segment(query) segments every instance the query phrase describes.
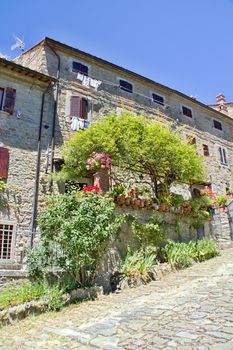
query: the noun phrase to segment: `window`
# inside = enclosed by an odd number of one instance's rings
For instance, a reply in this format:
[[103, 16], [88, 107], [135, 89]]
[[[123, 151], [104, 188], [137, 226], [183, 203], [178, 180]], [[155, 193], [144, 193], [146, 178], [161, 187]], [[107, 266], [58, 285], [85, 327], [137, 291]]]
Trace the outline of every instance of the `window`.
[[227, 156], [226, 149], [222, 147], [219, 147], [219, 156], [221, 164], [226, 165], [228, 165]]
[[209, 150], [208, 145], [203, 144], [203, 150], [204, 156], [209, 156]]
[[87, 76], [88, 76], [88, 66], [85, 65], [79, 62], [77, 62], [73, 61], [72, 66], [72, 71], [76, 73], [81, 73]]
[[0, 178], [6, 179], [8, 177], [9, 159], [9, 150], [8, 148], [0, 147]]
[[130, 83], [124, 80], [120, 80], [119, 82], [120, 86], [120, 90], [121, 89], [128, 92], [132, 93], [133, 91], [133, 85]]
[[2, 88], [0, 88], [0, 110], [4, 109], [3, 108], [3, 103], [4, 93], [4, 89]]
[[0, 260], [9, 260], [13, 258], [13, 254], [14, 236], [15, 234], [14, 229], [14, 225], [12, 224], [0, 223]]
[[16, 90], [12, 88], [0, 88], [0, 110], [2, 110], [9, 113], [9, 114], [13, 114], [14, 110], [16, 95]]
[[153, 101], [154, 102], [160, 105], [164, 106], [164, 97], [155, 93], [152, 93], [152, 97]]
[[192, 110], [189, 108], [185, 106], [182, 106], [182, 111], [183, 115], [184, 115], [188, 117], [192, 118]]
[[187, 138], [187, 142], [191, 145], [196, 145], [196, 138], [189, 135], [187, 135], [186, 138]]
[[71, 96], [70, 101], [70, 116], [74, 117], [72, 116], [78, 117], [83, 119], [88, 120], [89, 104], [87, 99], [83, 97], [77, 96]]
[[222, 123], [216, 120], [212, 121], [214, 122], [214, 128], [219, 129], [217, 130], [222, 130]]

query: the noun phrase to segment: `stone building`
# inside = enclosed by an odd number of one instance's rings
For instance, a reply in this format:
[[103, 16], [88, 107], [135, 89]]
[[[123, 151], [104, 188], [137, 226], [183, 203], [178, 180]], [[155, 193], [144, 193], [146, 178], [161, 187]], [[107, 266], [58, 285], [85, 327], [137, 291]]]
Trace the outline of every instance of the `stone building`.
[[109, 62], [49, 38], [45, 38], [22, 55], [16, 59], [18, 63], [52, 76], [59, 78], [59, 88], [55, 142], [56, 146], [55, 155], [60, 156], [59, 148], [63, 141], [71, 136], [78, 129], [88, 127], [88, 122], [94, 122], [101, 116], [113, 112], [119, 113], [124, 110], [131, 111], [137, 114], [142, 113], [158, 120], [174, 122], [174, 126], [179, 125], [185, 125], [184, 137], [190, 137], [192, 143], [196, 144], [198, 153], [203, 156], [209, 182], [218, 195], [225, 194], [227, 190], [233, 187], [232, 164], [233, 160], [232, 133], [233, 119], [222, 109], [214, 109], [180, 92], [170, 88]]
[[0, 272], [10, 269], [16, 270], [21, 268], [29, 235], [33, 223], [37, 204], [35, 201], [35, 196], [37, 173], [40, 169], [40, 164], [37, 160], [45, 151], [50, 138], [50, 129], [53, 101], [53, 95], [47, 90], [55, 81], [55, 79], [41, 73], [22, 66], [10, 61], [0, 58], [0, 179], [7, 184], [8, 188], [5, 194], [0, 196]]
[[[45, 166], [40, 168], [40, 188], [39, 193], [46, 192], [47, 173], [55, 170], [57, 162], [61, 157], [60, 148], [64, 141], [97, 120], [102, 116], [112, 112], [119, 114], [125, 110], [144, 115], [162, 122], [173, 122], [174, 128], [180, 125], [184, 126], [183, 137], [196, 144], [197, 151], [204, 159], [208, 181], [218, 195], [225, 194], [226, 190], [233, 189], [233, 176], [232, 172], [233, 152], [232, 133], [233, 119], [221, 109], [217, 110], [200, 102], [193, 98], [119, 66], [49, 38], [45, 38], [12, 62], [7, 64], [19, 67], [17, 74], [5, 67], [7, 81], [0, 81], [4, 88], [9, 81], [14, 89], [17, 84], [23, 84], [22, 95], [19, 100], [17, 94], [15, 110], [22, 110], [23, 117], [19, 118], [14, 114], [7, 116], [8, 135], [0, 139], [4, 147], [11, 148], [9, 180], [23, 187], [22, 203], [27, 220], [23, 221], [30, 232], [30, 224], [34, 230], [35, 216], [30, 223], [33, 200], [33, 185], [35, 181], [35, 164], [41, 104], [41, 96], [48, 85], [53, 81], [51, 77], [56, 81], [46, 112], [43, 121], [49, 128], [43, 129], [41, 161]], [[18, 170], [20, 176], [16, 177], [16, 167], [19, 163], [19, 159], [23, 159]], [[0, 122], [4, 124], [6, 116], [0, 112]], [[25, 73], [33, 70], [34, 76]], [[38, 197], [36, 192], [34, 198]], [[21, 233], [18, 238], [20, 242]], [[53, 97], [55, 102], [53, 106]]]

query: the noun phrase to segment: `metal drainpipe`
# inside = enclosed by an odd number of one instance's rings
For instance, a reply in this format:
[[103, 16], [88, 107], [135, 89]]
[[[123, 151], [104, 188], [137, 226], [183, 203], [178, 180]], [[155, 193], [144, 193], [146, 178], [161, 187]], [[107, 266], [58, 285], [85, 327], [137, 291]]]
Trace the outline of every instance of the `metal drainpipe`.
[[[56, 84], [55, 97], [53, 114], [52, 125], [51, 144], [51, 149], [50, 168], [50, 173], [54, 172], [53, 171], [54, 162], [54, 158], [55, 138], [55, 130], [57, 114], [58, 99], [59, 89], [60, 69], [60, 57], [57, 53], [53, 48], [53, 47], [46, 43], [47, 45], [56, 56], [58, 60], [58, 62], [56, 78], [57, 79]], [[52, 177], [49, 182], [49, 189], [51, 192], [53, 183]]]
[[47, 88], [43, 93], [42, 97], [40, 115], [39, 129], [38, 138], [37, 151], [36, 170], [36, 174], [35, 181], [33, 198], [32, 219], [31, 229], [29, 243], [30, 248], [31, 250], [33, 246], [33, 242], [34, 234], [36, 231], [37, 208], [38, 206], [38, 197], [39, 183], [40, 171], [41, 151], [41, 142], [42, 126], [43, 118], [44, 106], [45, 96], [48, 91], [49, 90], [51, 85], [49, 84]]

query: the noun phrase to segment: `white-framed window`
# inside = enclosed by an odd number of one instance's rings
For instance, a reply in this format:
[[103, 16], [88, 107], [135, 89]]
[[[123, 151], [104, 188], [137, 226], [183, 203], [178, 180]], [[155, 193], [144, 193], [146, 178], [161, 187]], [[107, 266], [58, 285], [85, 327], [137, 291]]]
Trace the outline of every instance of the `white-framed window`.
[[227, 150], [225, 147], [220, 147], [219, 145], [218, 150], [218, 154], [220, 162], [223, 165], [228, 165], [228, 161]]
[[163, 107], [165, 106], [165, 97], [162, 95], [155, 92], [151, 92], [152, 100], [155, 103]]
[[187, 106], [182, 104], [181, 107], [181, 113], [185, 116], [191, 118], [193, 117], [193, 112], [191, 108]]
[[15, 224], [11, 222], [3, 221], [4, 222], [0, 222], [0, 260], [1, 262], [13, 260], [14, 256], [15, 239], [16, 233], [16, 228]]
[[119, 87], [120, 89], [129, 93], [133, 93], [134, 87], [132, 83], [122, 78], [118, 78], [119, 83]]

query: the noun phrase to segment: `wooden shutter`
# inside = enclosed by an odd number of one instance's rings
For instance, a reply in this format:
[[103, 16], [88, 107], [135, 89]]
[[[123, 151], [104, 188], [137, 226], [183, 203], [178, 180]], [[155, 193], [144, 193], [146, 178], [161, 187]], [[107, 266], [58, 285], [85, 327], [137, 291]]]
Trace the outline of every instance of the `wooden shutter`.
[[5, 98], [4, 109], [3, 107], [4, 111], [5, 111], [11, 114], [13, 114], [14, 110], [16, 95], [16, 89], [10, 88], [6, 88]]
[[81, 98], [78, 96], [71, 96], [70, 101], [70, 116], [74, 116], [79, 117], [81, 116]]
[[1, 147], [0, 148], [0, 178], [7, 178], [8, 174], [9, 160], [9, 150], [7, 148]]
[[82, 106], [81, 113], [81, 117], [86, 120], [88, 119], [88, 100], [84, 98], [82, 98]]

